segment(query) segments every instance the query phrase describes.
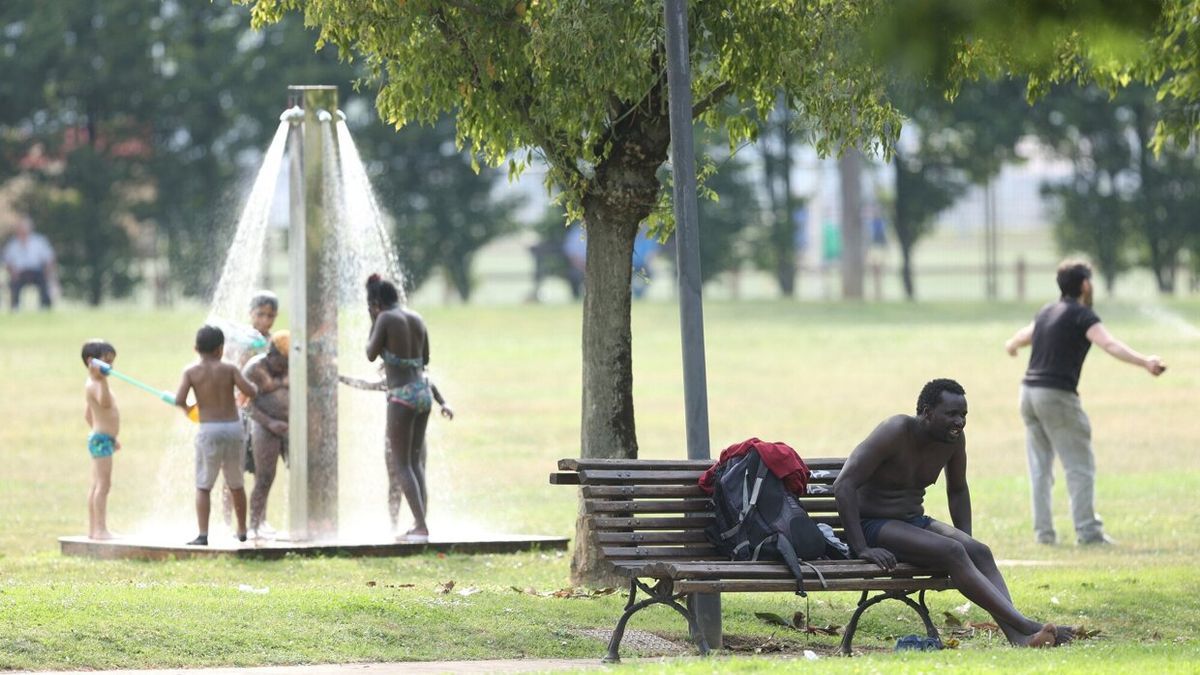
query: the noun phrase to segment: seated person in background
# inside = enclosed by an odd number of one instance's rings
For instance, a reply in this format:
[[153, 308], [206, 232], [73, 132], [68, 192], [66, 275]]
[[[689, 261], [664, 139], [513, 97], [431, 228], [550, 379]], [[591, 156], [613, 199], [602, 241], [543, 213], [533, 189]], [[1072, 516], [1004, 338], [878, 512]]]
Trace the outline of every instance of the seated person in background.
[[[947, 571], [958, 590], [970, 600], [989, 612], [1013, 646], [1050, 647], [1070, 640], [1074, 636], [1070, 627], [1038, 622], [1021, 614], [1015, 607], [989, 548], [971, 537], [972, 517], [966, 474], [965, 428], [967, 404], [963, 387], [951, 379], [936, 379], [925, 385], [918, 398], [916, 416], [898, 415], [886, 419], [852, 452], [834, 483], [834, 493], [849, 545], [856, 556], [891, 571], [898, 561]], [[952, 527], [924, 514], [923, 501], [925, 490], [944, 472]]]

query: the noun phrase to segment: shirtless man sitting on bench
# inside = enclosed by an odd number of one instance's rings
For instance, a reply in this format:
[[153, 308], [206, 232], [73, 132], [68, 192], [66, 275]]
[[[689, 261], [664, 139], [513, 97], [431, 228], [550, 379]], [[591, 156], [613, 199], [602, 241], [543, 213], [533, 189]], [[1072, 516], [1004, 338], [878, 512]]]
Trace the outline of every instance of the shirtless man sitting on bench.
[[[989, 548], [972, 537], [972, 515], [966, 475], [965, 426], [968, 406], [962, 386], [950, 379], [936, 379], [925, 385], [917, 401], [917, 416], [896, 415], [883, 421], [850, 455], [834, 484], [834, 493], [848, 543], [857, 556], [890, 571], [899, 562], [946, 570], [957, 588], [964, 596], [990, 613], [1013, 646], [1050, 647], [1069, 641], [1073, 636], [1071, 627], [1038, 622], [1017, 611]], [[925, 491], [944, 470], [952, 527], [924, 514], [923, 501]]]

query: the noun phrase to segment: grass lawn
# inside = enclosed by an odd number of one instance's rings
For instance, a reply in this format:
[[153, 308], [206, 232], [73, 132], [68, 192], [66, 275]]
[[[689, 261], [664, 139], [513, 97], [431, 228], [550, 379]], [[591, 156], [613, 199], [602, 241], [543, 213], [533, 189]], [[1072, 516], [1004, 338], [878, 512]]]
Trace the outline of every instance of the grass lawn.
[[[966, 387], [971, 410], [967, 432], [976, 532], [998, 555], [1018, 606], [1031, 616], [1099, 629], [1101, 637], [1050, 653], [1022, 653], [985, 632], [960, 637], [959, 648], [934, 654], [892, 654], [896, 636], [920, 631], [910, 611], [889, 602], [866, 613], [856, 642], [866, 655], [850, 660], [830, 658], [838, 638], [806, 635], [768, 625], [753, 614], [809, 611], [813, 624], [845, 624], [857, 594], [813, 594], [811, 605], [786, 594], [739, 594], [724, 597], [725, 631], [749, 658], [714, 661], [677, 659], [637, 666], [652, 671], [755, 670], [782, 664], [753, 654], [817, 652], [822, 671], [921, 672], [951, 667], [985, 671], [1193, 671], [1200, 656], [1200, 582], [1194, 562], [1200, 539], [1197, 394], [1200, 390], [1200, 302], [1188, 299], [1150, 307], [1102, 301], [1097, 309], [1112, 331], [1138, 349], [1163, 355], [1171, 369], [1159, 380], [1098, 353], [1090, 356], [1080, 389], [1093, 423], [1098, 465], [1097, 506], [1119, 547], [1107, 550], [1036, 546], [1030, 530], [1023, 436], [1015, 398], [1025, 359], [1008, 359], [1002, 341], [1031, 317], [1036, 305], [709, 303], [705, 306], [713, 451], [750, 436], [788, 441], [806, 456], [843, 456], [886, 415], [911, 411], [920, 386], [931, 377], [954, 376]], [[0, 317], [0, 397], [8, 417], [0, 426], [5, 463], [0, 484], [0, 669], [219, 666], [444, 659], [601, 656], [603, 644], [583, 631], [612, 628], [624, 601], [620, 595], [563, 599], [544, 594], [568, 586], [568, 556], [554, 553], [350, 560], [114, 562], [63, 558], [54, 538], [85, 532], [89, 462], [83, 444], [81, 343], [86, 337], [105, 336], [118, 346], [117, 368], [169, 390], [175, 385], [203, 311], [156, 312], [111, 308]], [[572, 535], [575, 491], [545, 482], [557, 458], [578, 454], [580, 308], [576, 305], [491, 307], [422, 307], [433, 339], [434, 377], [459, 414], [453, 422], [433, 420], [430, 465], [433, 528]], [[123, 423], [109, 518], [113, 530], [130, 533], [169, 510], [165, 534], [186, 542], [195, 532], [186, 514], [193, 479], [187, 423], [156, 399], [114, 381]], [[647, 303], [634, 307], [634, 384], [641, 457], [678, 457], [684, 455], [678, 312], [671, 303]], [[343, 495], [382, 495], [377, 434], [347, 428], [342, 453], [358, 468], [342, 477]], [[685, 640], [683, 621], [667, 609], [639, 613], [630, 627]], [[376, 425], [383, 408], [376, 396], [345, 394], [346, 418]], [[964, 598], [951, 592], [931, 595], [935, 614], [956, 613]], [[1060, 535], [1071, 540], [1062, 481], [1055, 493]], [[944, 493], [936, 486], [926, 500], [932, 516], [947, 518]], [[341, 520], [380, 518], [386, 507], [378, 500]], [[342, 356], [342, 370], [369, 374], [356, 349]], [[270, 512], [282, 521], [286, 475], [282, 472]], [[979, 608], [969, 608], [962, 620], [987, 621]]]

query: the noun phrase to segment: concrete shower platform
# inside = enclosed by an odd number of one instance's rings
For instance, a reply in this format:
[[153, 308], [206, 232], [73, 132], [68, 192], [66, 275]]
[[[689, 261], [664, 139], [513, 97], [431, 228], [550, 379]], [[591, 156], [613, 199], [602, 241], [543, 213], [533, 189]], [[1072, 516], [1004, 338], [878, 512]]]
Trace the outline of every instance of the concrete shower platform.
[[431, 552], [469, 554], [518, 552], [536, 550], [567, 550], [568, 538], [539, 535], [488, 534], [477, 536], [451, 537], [432, 537], [428, 543], [406, 543], [388, 539], [364, 540], [339, 539], [315, 542], [295, 542], [282, 539], [239, 542], [233, 539], [220, 539], [208, 546], [186, 546], [182, 540], [177, 544], [157, 538], [131, 536], [108, 540], [93, 540], [83, 536], [65, 536], [59, 538], [61, 553], [65, 555], [101, 559], [164, 560], [224, 557], [244, 559], [279, 560], [286, 556], [393, 557], [416, 555]]

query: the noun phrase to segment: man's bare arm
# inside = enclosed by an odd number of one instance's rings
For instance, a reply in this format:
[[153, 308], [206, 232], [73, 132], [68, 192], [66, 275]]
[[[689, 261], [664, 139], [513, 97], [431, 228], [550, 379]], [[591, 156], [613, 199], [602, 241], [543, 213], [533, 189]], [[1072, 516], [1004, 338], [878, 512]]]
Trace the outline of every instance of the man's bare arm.
[[898, 416], [883, 422], [851, 453], [833, 485], [835, 499], [846, 537], [851, 548], [862, 558], [875, 563], [887, 571], [895, 567], [896, 562], [895, 555], [885, 549], [868, 547], [862, 530], [857, 491], [874, 473], [891, 452], [903, 430], [903, 418]]
[[972, 533], [972, 514], [969, 489], [966, 477], [966, 456], [965, 445], [952, 455], [945, 468], [948, 505], [953, 526], [969, 535]]
[[1015, 357], [1020, 349], [1031, 344], [1035, 326], [1035, 322], [1031, 322], [1017, 331], [1005, 344], [1005, 348], [1009, 355]]
[[1096, 323], [1088, 329], [1086, 335], [1089, 340], [1115, 358], [1124, 362], [1144, 368], [1153, 376], [1157, 376], [1166, 370], [1166, 366], [1158, 356], [1145, 356], [1129, 347], [1110, 333], [1102, 323]]

